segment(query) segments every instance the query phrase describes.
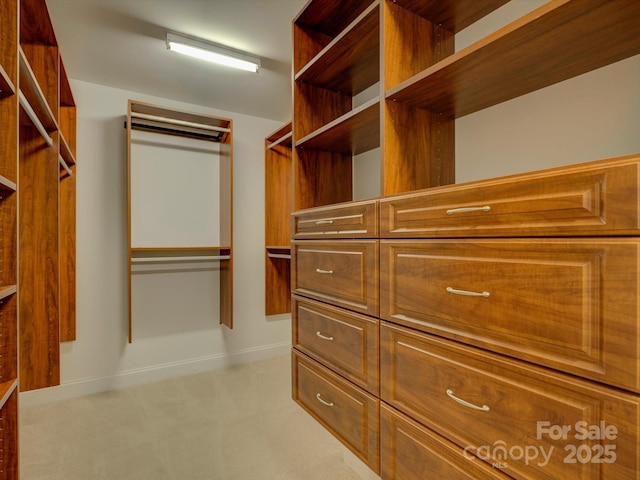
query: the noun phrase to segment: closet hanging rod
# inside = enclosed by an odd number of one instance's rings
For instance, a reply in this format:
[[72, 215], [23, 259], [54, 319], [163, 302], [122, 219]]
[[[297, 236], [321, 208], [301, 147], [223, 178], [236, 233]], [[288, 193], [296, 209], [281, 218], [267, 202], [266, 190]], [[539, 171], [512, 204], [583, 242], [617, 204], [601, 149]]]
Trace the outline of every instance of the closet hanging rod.
[[73, 173], [66, 162], [62, 156], [63, 155], [59, 155], [59, 162], [63, 169], [67, 172], [69, 176], [73, 175]]
[[27, 99], [21, 91], [19, 93], [19, 102], [34, 125], [49, 146], [53, 146], [53, 140], [46, 130], [42, 123], [29, 103]]
[[271, 149], [288, 139], [291, 138], [292, 138], [292, 132], [289, 132], [278, 139], [272, 143], [268, 145], [267, 149]]
[[159, 262], [181, 262], [204, 261], [229, 260], [231, 256], [227, 255], [220, 255], [216, 256], [175, 256], [159, 257], [161, 256], [153, 257], [132, 257], [131, 259], [132, 263]]
[[132, 118], [136, 118], [155, 121], [177, 125], [181, 126], [192, 127], [200, 129], [227, 133], [231, 132], [231, 128], [220, 127], [209, 125], [193, 122], [186, 121], [165, 117], [158, 116], [154, 115], [132, 112], [131, 115]]

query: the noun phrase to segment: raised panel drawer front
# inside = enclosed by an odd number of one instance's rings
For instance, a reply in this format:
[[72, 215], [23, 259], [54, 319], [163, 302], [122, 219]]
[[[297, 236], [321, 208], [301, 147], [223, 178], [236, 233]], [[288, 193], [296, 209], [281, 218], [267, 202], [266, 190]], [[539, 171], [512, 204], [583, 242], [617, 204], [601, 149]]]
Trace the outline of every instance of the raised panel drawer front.
[[378, 364], [379, 342], [378, 325], [380, 320], [296, 296], [292, 296], [292, 316], [293, 346], [373, 394], [378, 396]]
[[380, 316], [387, 320], [609, 384], [640, 393], [640, 351], [639, 286], [640, 238], [579, 239], [477, 239], [401, 241], [380, 241]]
[[348, 382], [312, 360], [299, 353], [294, 349], [292, 353], [292, 381], [293, 399], [300, 405], [374, 471], [379, 474], [379, 400], [375, 397]]
[[298, 239], [309, 238], [376, 238], [378, 234], [378, 200], [352, 202], [308, 209], [297, 211], [292, 214], [292, 226], [293, 237]]
[[319, 300], [372, 316], [378, 316], [378, 240], [363, 241], [337, 240], [333, 241], [292, 241], [292, 264], [291, 292]]
[[640, 478], [640, 396], [575, 378], [433, 336], [412, 332], [405, 328], [387, 325], [381, 325], [381, 399], [462, 447], [466, 455], [474, 453], [480, 459], [500, 466], [503, 472], [517, 479], [627, 480]]
[[639, 234], [640, 223], [639, 200], [639, 156], [633, 156], [541, 171], [429, 189], [411, 194], [387, 198], [380, 201], [380, 237], [470, 237], [576, 235], [600, 235]]
[[430, 479], [455, 480], [508, 480], [509, 478], [498, 470], [499, 466], [493, 467], [456, 445], [381, 402], [380, 411], [380, 451], [381, 479], [386, 480], [426, 480]]

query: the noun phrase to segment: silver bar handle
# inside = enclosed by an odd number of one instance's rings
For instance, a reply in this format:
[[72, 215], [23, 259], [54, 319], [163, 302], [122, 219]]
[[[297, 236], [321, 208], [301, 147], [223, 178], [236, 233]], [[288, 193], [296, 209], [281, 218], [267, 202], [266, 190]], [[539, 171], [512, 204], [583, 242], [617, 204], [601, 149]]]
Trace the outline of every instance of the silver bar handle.
[[333, 336], [328, 336], [324, 335], [319, 331], [317, 331], [315, 335], [324, 340], [331, 341], [335, 340]]
[[474, 207], [465, 207], [450, 209], [446, 211], [446, 214], [449, 215], [460, 213], [465, 213], [474, 212], [478, 211], [487, 212], [491, 210], [491, 206], [486, 206]]
[[320, 393], [317, 393], [316, 397], [318, 401], [325, 405], [326, 406], [331, 407], [335, 406], [333, 402], [328, 402], [322, 399]]
[[318, 268], [315, 269], [316, 273], [323, 274], [333, 274], [333, 270], [325, 270]]
[[333, 220], [319, 220], [314, 223], [317, 225], [329, 225], [333, 224]]
[[490, 296], [490, 293], [486, 291], [481, 292], [477, 292], [462, 290], [455, 289], [451, 287], [446, 287], [446, 291], [453, 294], [467, 296], [474, 296], [485, 297], [485, 298]]
[[446, 389], [446, 393], [449, 397], [450, 398], [460, 404], [469, 408], [487, 412], [488, 411], [490, 411], [490, 407], [486, 405], [480, 406], [475, 405], [460, 398], [454, 395], [453, 391], [450, 389]]

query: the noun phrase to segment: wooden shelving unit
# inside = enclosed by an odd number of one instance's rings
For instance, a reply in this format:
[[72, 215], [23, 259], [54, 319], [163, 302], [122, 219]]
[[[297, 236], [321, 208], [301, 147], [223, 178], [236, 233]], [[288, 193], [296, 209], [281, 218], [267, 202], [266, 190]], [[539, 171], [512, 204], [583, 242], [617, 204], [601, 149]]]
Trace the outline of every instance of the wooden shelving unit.
[[[226, 118], [180, 111], [155, 105], [130, 100], [126, 122], [127, 132], [128, 194], [128, 228], [129, 314], [129, 342], [133, 342], [132, 293], [132, 265], [145, 262], [162, 262], [179, 263], [201, 261], [215, 261], [219, 263], [220, 281], [220, 296], [219, 319], [221, 324], [233, 329], [233, 266], [232, 185], [233, 181], [232, 132], [232, 121]], [[132, 139], [133, 131], [142, 131], [162, 135], [182, 137], [216, 143], [219, 147], [217, 154], [217, 160], [212, 157], [212, 161], [217, 161], [216, 174], [219, 180], [216, 205], [207, 206], [208, 210], [217, 209], [216, 216], [219, 220], [218, 229], [218, 244], [195, 245], [138, 245], [133, 239], [133, 204], [132, 197], [134, 185], [132, 173], [133, 160], [132, 149]], [[171, 194], [180, 195], [180, 191], [176, 190]]]
[[290, 216], [293, 207], [292, 196], [292, 162], [291, 158], [292, 142], [292, 128], [291, 123], [287, 123], [265, 138], [265, 292], [265, 315], [272, 315], [291, 312], [290, 285]]
[[[506, 192], [502, 187], [509, 178], [486, 180], [458, 189], [455, 183], [455, 120], [640, 53], [640, 3], [635, 0], [552, 0], [456, 52], [455, 35], [505, 4], [508, 0], [362, 0], [358, 1], [311, 0], [294, 20], [293, 145], [294, 236], [292, 261], [293, 281], [293, 398], [384, 479], [436, 471], [442, 475], [500, 479], [547, 475], [528, 465], [497, 469], [459, 454], [466, 444], [451, 434], [451, 427], [463, 413], [451, 406], [451, 412], [427, 418], [417, 412], [433, 412], [452, 399], [446, 397], [434, 407], [428, 400], [448, 391], [427, 392], [441, 375], [416, 376], [412, 366], [424, 354], [421, 371], [440, 370], [439, 362], [464, 343], [485, 349], [480, 353], [465, 345], [475, 355], [505, 354], [503, 343], [477, 345], [478, 333], [469, 324], [497, 327], [495, 318], [516, 318], [517, 314], [486, 313], [475, 307], [465, 311], [454, 329], [447, 322], [463, 301], [445, 295], [483, 296], [485, 287], [466, 290], [440, 287], [453, 278], [473, 281], [484, 246], [472, 245], [464, 253], [473, 259], [466, 274], [457, 256], [448, 251], [440, 254], [432, 237], [441, 237], [453, 249], [464, 249], [463, 243], [447, 225], [464, 224], [464, 237], [499, 236], [508, 221], [516, 228], [526, 228], [527, 222], [510, 209], [531, 208], [531, 219], [555, 218], [553, 195], [544, 195], [554, 182], [548, 173], [524, 174], [525, 182]], [[580, 221], [565, 212], [571, 202], [598, 218], [594, 225], [615, 224], [614, 205], [624, 197], [623, 212], [635, 220], [635, 169], [626, 195], [612, 193], [615, 175], [591, 178], [583, 190], [572, 185], [556, 204], [563, 222], [560, 236], [580, 231]], [[380, 197], [361, 201], [353, 197], [353, 156], [379, 148], [380, 152]], [[602, 468], [587, 464], [577, 475], [636, 477], [639, 427], [635, 413], [626, 427], [631, 449], [620, 453], [619, 464]], [[374, 334], [348, 340], [344, 325], [356, 315], [367, 281], [378, 282], [379, 301], [366, 313]], [[343, 421], [340, 413], [349, 409], [347, 402], [332, 402], [346, 392], [371, 393], [371, 410], [380, 406], [379, 424], [363, 425], [364, 414]], [[381, 265], [364, 276], [365, 267], [341, 268], [347, 253], [363, 239], [380, 248], [372, 257]], [[423, 345], [412, 347], [406, 338], [390, 341], [395, 331], [422, 331], [425, 342], [451, 338], [448, 353], [434, 353]], [[548, 292], [563, 305], [570, 302], [563, 285], [523, 280], [541, 299]], [[640, 402], [635, 378], [624, 393], [603, 389], [593, 400], [604, 404], [611, 395], [626, 396], [636, 407]], [[344, 365], [374, 365], [371, 384], [361, 384]], [[607, 367], [584, 377], [617, 388], [615, 368]], [[568, 318], [565, 310], [555, 312], [546, 301], [537, 317], [558, 323]], [[535, 361], [565, 375], [576, 374], [575, 365], [548, 365], [555, 352]], [[527, 336], [510, 323], [499, 331], [521, 347]], [[569, 336], [548, 330], [552, 347], [571, 349]], [[606, 344], [602, 324], [595, 330], [584, 321], [575, 328], [600, 332], [591, 353]], [[638, 283], [633, 261], [615, 280]], [[505, 352], [516, 362], [532, 362], [529, 350]], [[616, 292], [598, 295], [598, 322], [603, 310], [600, 302], [621, 300]], [[628, 296], [632, 329], [638, 324], [634, 293]], [[499, 205], [495, 199], [516, 193], [526, 201]], [[637, 361], [635, 329], [629, 338], [630, 365]], [[492, 198], [482, 190], [494, 187], [491, 216], [481, 207]], [[508, 254], [503, 238], [490, 257]], [[471, 382], [484, 394], [504, 390]], [[361, 102], [360, 93], [374, 91], [378, 83], [378, 95]], [[525, 244], [525, 230], [515, 233], [514, 245]], [[548, 256], [553, 243], [567, 240], [547, 239], [549, 244], [538, 248]], [[555, 400], [557, 392], [552, 385], [539, 390]], [[607, 195], [610, 203], [606, 220], [600, 216]], [[631, 219], [632, 231], [621, 234], [636, 236], [638, 223]], [[427, 377], [423, 396], [415, 386]], [[609, 253], [608, 263], [627, 256]], [[352, 432], [368, 432], [355, 443]], [[364, 227], [380, 220], [380, 230]], [[421, 254], [427, 267], [420, 271], [418, 265]], [[616, 314], [614, 322], [625, 323], [624, 315]], [[552, 414], [563, 416], [559, 402]], [[520, 265], [514, 278], [530, 267]], [[575, 254], [581, 247], [572, 246], [566, 251]], [[395, 261], [402, 263], [394, 272], [390, 265]], [[447, 366], [447, 378], [457, 370]], [[479, 227], [486, 220], [490, 233]], [[532, 236], [546, 235], [537, 228]], [[433, 287], [433, 298], [424, 296]], [[391, 233], [382, 229], [395, 224]]]
[[352, 156], [380, 147], [379, 125], [380, 121], [379, 101], [375, 99], [355, 108], [353, 97], [378, 83], [380, 79], [380, 0], [370, 1], [336, 2], [311, 2], [294, 21], [294, 117], [293, 124], [294, 150], [293, 154], [294, 172], [294, 209], [300, 209], [352, 200]]
[[59, 384], [59, 342], [76, 338], [63, 332], [75, 329], [75, 177], [64, 170], [61, 180], [60, 158], [64, 158], [68, 165], [75, 165], [75, 103], [61, 62], [55, 35], [45, 0], [6, 0], [0, 7], [0, 186], [0, 443], [0, 480], [15, 480], [19, 478], [18, 443], [18, 392]]

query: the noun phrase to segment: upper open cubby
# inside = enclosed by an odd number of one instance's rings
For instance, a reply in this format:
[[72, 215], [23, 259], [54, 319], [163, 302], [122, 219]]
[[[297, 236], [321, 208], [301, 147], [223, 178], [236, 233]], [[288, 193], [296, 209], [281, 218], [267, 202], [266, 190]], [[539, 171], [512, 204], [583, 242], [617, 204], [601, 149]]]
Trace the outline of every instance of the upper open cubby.
[[[490, 107], [640, 53], [640, 2], [633, 0], [551, 0], [456, 52], [455, 35], [509, 2], [505, 0], [405, 0], [353, 1], [311, 0], [294, 20], [294, 116], [293, 120], [294, 206], [299, 209], [355, 200], [353, 196], [353, 156], [380, 147], [380, 197], [455, 183], [455, 119]], [[375, 92], [362, 102], [355, 101], [357, 95], [371, 90]]]

